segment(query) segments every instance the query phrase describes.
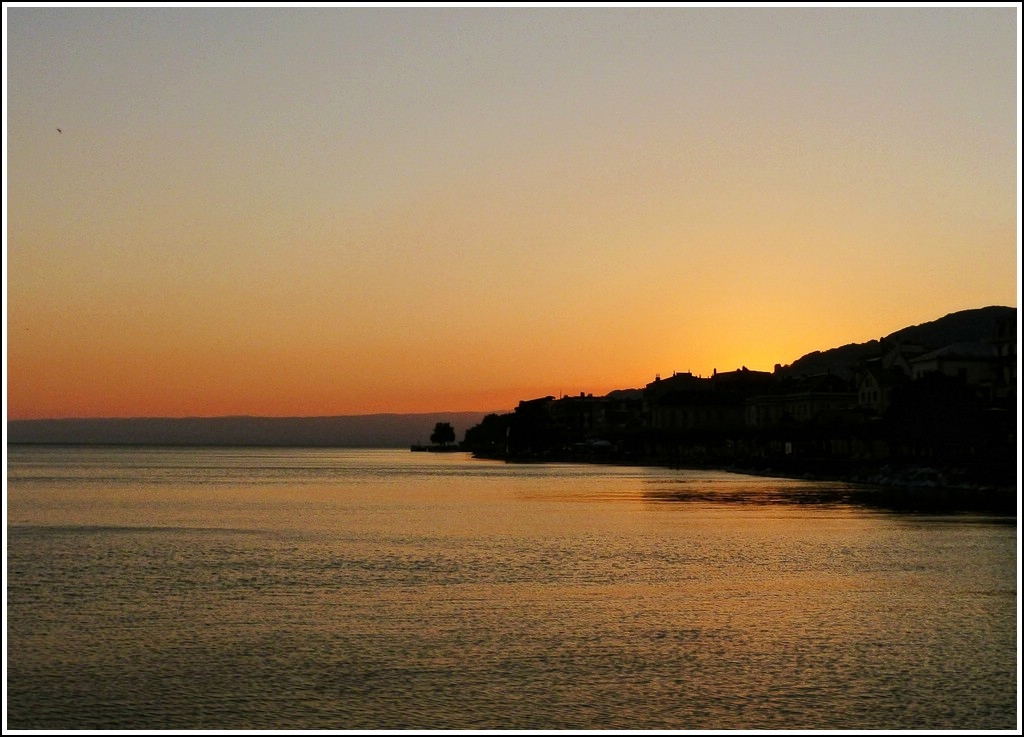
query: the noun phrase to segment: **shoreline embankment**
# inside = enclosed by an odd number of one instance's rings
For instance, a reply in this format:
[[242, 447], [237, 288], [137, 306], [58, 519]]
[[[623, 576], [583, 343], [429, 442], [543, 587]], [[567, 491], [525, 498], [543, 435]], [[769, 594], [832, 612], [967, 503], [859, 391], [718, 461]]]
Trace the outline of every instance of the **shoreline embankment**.
[[833, 500], [900, 511], [928, 513], [986, 513], [1017, 517], [1020, 498], [1020, 469], [1018, 463], [942, 465], [926, 462], [844, 459], [777, 457], [702, 463], [680, 462], [665, 458], [633, 458], [592, 454], [555, 454], [543, 456], [507, 456], [465, 449], [474, 457], [516, 463], [573, 463], [666, 468], [681, 470], [715, 470], [766, 478], [834, 482], [851, 486]]

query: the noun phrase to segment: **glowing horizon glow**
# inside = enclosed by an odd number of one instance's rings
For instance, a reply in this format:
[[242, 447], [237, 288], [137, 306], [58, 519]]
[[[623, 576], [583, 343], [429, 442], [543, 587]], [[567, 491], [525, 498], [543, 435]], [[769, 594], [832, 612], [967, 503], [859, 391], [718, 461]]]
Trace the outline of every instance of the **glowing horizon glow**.
[[5, 11], [7, 81], [5, 234], [7, 418], [279, 415], [284, 416], [511, 410], [521, 399], [636, 388], [675, 371], [769, 370], [812, 351], [867, 340], [962, 309], [1018, 304], [1019, 7], [859, 8], [32, 8], [7, 5]]

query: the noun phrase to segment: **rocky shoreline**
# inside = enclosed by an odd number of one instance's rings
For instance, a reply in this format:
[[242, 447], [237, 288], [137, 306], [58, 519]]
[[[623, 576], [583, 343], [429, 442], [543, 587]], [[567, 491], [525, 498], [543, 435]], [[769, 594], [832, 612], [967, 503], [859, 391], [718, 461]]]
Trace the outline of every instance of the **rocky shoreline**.
[[729, 467], [722, 470], [766, 476], [781, 476], [787, 478], [833, 481], [858, 485], [857, 489], [849, 494], [848, 501], [869, 506], [887, 508], [896, 511], [946, 513], [970, 512], [1017, 516], [1020, 496], [1019, 486], [987, 475], [976, 475], [964, 468], [943, 468], [924, 465], [906, 464], [893, 465], [885, 464], [880, 466], [864, 466], [845, 473], [839, 472], [781, 471], [770, 468], [754, 471], [748, 468]]
[[696, 464], [692, 463], [675, 463], [665, 459], [646, 459], [615, 457], [598, 454], [577, 454], [511, 457], [476, 451], [472, 456], [516, 463], [576, 462], [626, 466], [643, 466], [726, 471], [754, 476], [819, 481], [831, 481], [844, 484], [844, 488], [833, 496], [818, 500], [850, 503], [895, 511], [929, 513], [978, 513], [1017, 517], [1020, 497], [1019, 466], [1015, 464], [946, 467], [928, 464], [826, 459], [792, 458], [752, 459], [742, 462]]

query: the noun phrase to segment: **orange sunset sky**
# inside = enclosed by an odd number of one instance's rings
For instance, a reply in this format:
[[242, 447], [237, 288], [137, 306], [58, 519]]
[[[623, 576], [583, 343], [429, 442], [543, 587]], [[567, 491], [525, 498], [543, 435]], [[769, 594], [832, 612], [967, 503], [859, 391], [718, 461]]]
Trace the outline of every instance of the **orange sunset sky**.
[[51, 8], [5, 5], [5, 205], [6, 409], [8, 418], [260, 415], [283, 416], [512, 409], [523, 398], [638, 387], [674, 371], [769, 370], [809, 352], [867, 340], [962, 309], [1018, 304], [1019, 7], [613, 7]]

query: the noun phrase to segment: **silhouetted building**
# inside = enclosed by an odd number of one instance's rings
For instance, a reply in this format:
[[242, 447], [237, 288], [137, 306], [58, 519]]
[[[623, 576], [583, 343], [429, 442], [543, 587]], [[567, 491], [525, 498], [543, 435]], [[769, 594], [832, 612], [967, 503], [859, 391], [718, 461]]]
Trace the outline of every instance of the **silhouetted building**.
[[759, 428], [801, 424], [813, 421], [821, 422], [840, 413], [845, 413], [857, 407], [858, 394], [850, 384], [832, 373], [815, 376], [784, 379], [777, 384], [774, 392], [750, 398], [746, 404], [746, 426], [753, 428]]
[[908, 378], [912, 376], [911, 361], [923, 355], [929, 351], [928, 347], [919, 343], [911, 343], [899, 342], [891, 343], [884, 340], [880, 341], [881, 351], [878, 361], [883, 369], [894, 369], [899, 371]]
[[996, 360], [994, 365], [993, 388], [994, 398], [1010, 400], [1010, 404], [1016, 399], [1017, 371], [1017, 343], [1016, 318], [1007, 317], [997, 321], [991, 342], [996, 354]]
[[858, 369], [855, 373], [855, 380], [857, 395], [857, 405], [870, 417], [877, 417], [883, 415], [890, 405], [893, 391], [902, 384], [909, 380], [909, 376], [897, 367], [884, 368], [880, 359], [876, 359], [867, 362], [863, 368]]
[[998, 361], [996, 350], [992, 345], [984, 343], [956, 343], [925, 354], [911, 361], [912, 377], [915, 381], [928, 374], [935, 373], [958, 379], [974, 390], [981, 397], [991, 399], [993, 383], [996, 378]]
[[728, 372], [719, 372], [715, 370], [711, 379], [712, 385], [715, 391], [751, 396], [771, 391], [776, 382], [774, 375], [770, 372], [751, 370], [744, 366], [734, 371]]

